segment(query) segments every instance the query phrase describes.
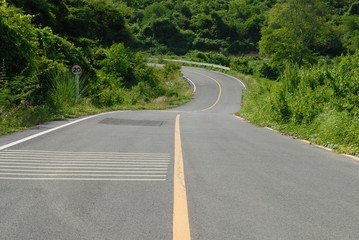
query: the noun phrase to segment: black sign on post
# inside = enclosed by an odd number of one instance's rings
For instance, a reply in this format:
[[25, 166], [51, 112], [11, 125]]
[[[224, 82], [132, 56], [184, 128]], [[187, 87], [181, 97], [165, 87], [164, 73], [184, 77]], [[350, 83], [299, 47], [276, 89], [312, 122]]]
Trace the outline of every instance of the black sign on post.
[[76, 64], [74, 64], [71, 69], [71, 72], [75, 75], [81, 75], [82, 73], [82, 67], [80, 65]]
[[74, 64], [71, 69], [72, 75], [73, 73], [75, 77], [76, 89], [76, 97], [78, 100], [79, 96], [79, 80], [81, 73], [82, 75], [82, 71], [83, 71], [81, 66], [77, 64]]

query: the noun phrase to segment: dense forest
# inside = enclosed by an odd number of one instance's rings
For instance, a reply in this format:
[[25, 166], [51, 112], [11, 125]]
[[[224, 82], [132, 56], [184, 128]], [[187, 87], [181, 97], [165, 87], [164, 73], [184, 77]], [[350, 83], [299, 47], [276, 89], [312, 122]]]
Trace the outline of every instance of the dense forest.
[[[47, 112], [59, 116], [88, 106], [116, 108], [147, 105], [159, 98], [168, 100], [171, 105], [190, 99], [188, 92], [180, 94], [187, 87], [180, 84], [179, 66], [169, 63], [163, 71], [149, 67], [143, 59], [148, 56], [172, 56], [224, 65], [244, 74], [253, 76], [248, 83], [243, 107], [240, 114], [259, 124], [275, 126], [316, 139], [323, 139], [315, 131], [324, 127], [318, 123], [324, 119], [333, 119], [326, 127], [345, 123], [349, 132], [356, 134], [337, 133], [335, 137], [343, 135], [354, 152], [359, 152], [359, 124], [359, 65], [359, 2], [355, 0], [153, 0], [0, 0], [0, 119], [4, 126], [16, 125], [16, 121], [30, 121], [23, 117], [25, 110], [30, 111], [27, 115], [34, 116]], [[68, 71], [74, 63], [81, 65], [85, 71], [81, 78], [81, 96], [74, 95], [73, 77]], [[338, 141], [324, 140], [335, 147], [344, 138], [338, 137]], [[305, 134], [297, 126], [305, 126]], [[166, 81], [175, 81], [174, 86]]]

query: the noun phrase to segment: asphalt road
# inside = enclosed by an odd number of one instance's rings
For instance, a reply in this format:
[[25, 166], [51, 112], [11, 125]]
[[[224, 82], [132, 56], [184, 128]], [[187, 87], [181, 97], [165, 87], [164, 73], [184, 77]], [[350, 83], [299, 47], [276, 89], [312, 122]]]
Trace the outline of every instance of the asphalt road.
[[[359, 161], [327, 151], [306, 143], [251, 124], [232, 115], [240, 106], [242, 83], [230, 77], [216, 72], [186, 67], [182, 72], [197, 86], [192, 102], [177, 108], [164, 111], [123, 111], [104, 114], [85, 119], [62, 121], [43, 124], [30, 130], [0, 137], [0, 239], [147, 239], [176, 239], [174, 228], [185, 231], [185, 224], [178, 223], [173, 218], [187, 212], [191, 239], [341, 239], [359, 239]], [[177, 211], [174, 204], [178, 199], [183, 202], [183, 192], [177, 193], [177, 188], [184, 191], [188, 205]], [[183, 160], [184, 170], [178, 172], [174, 165], [178, 158]], [[176, 178], [180, 178], [180, 186], [176, 187]], [[178, 152], [179, 145], [182, 151]]]

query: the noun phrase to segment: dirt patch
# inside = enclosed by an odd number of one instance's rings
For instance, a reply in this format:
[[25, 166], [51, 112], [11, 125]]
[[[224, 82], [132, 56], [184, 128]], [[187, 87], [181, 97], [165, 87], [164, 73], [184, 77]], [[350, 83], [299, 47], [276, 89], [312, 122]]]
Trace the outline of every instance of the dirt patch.
[[159, 97], [153, 100], [152, 102], [156, 104], [160, 104], [163, 103], [168, 102], [169, 98], [165, 96], [160, 96], [162, 97]]

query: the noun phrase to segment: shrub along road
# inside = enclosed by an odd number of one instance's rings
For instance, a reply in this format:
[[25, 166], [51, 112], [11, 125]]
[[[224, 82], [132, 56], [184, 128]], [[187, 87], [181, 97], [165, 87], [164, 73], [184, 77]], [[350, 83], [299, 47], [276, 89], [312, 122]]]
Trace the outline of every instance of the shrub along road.
[[[41, 135], [43, 128], [0, 137], [0, 142], [2, 146], [39, 132], [37, 137], [3, 149], [0, 153], [0, 223], [0, 235], [4, 239], [183, 239], [295, 239], [359, 239], [359, 205], [359, 163], [351, 159], [253, 125], [233, 116], [240, 106], [242, 85], [239, 81], [217, 72], [185, 67], [182, 72], [197, 86], [192, 102], [177, 108], [164, 111], [123, 111], [99, 115]], [[50, 128], [63, 124], [59, 122], [46, 125]]]

